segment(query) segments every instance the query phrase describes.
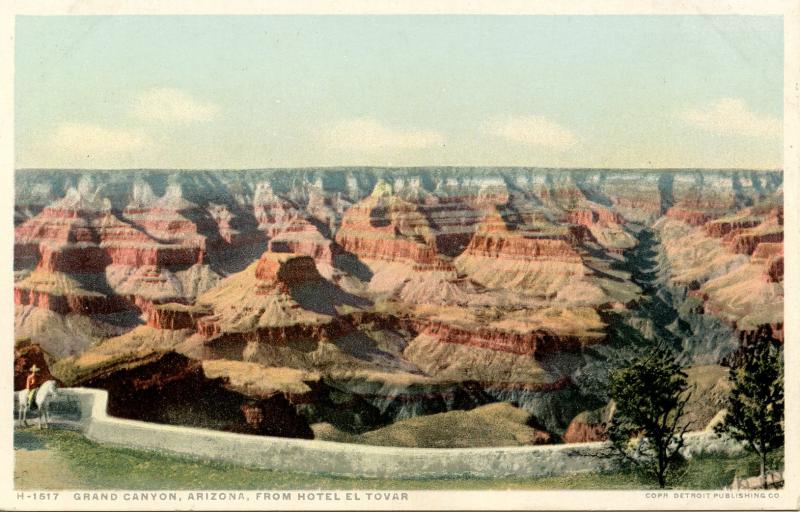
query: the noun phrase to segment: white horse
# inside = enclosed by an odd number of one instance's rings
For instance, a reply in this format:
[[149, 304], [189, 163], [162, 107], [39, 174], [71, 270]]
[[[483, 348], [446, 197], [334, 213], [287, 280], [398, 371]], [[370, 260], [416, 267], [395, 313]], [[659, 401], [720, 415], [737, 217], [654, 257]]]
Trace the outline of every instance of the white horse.
[[[48, 380], [41, 385], [36, 392], [34, 397], [39, 413], [39, 428], [48, 427], [49, 417], [48, 409], [51, 402], [58, 394], [57, 384], [55, 380]], [[25, 389], [18, 392], [18, 418], [21, 426], [27, 426], [27, 415], [30, 405], [28, 402], [28, 390]]]

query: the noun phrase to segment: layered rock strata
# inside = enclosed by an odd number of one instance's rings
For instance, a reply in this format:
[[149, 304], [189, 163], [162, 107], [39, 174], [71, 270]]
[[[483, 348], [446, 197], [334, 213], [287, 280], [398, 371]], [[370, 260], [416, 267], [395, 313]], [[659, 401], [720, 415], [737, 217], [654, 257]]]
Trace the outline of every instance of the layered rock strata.
[[[715, 363], [720, 347], [748, 342], [766, 327], [779, 340], [783, 334], [782, 180], [779, 173], [659, 171], [576, 171], [529, 169], [430, 169], [257, 170], [225, 173], [132, 171], [126, 174], [35, 171], [18, 173], [15, 212], [15, 328], [39, 342], [60, 361], [80, 360], [84, 367], [114, 367], [116, 357], [142, 350], [175, 350], [211, 363], [224, 388], [249, 397], [228, 407], [232, 423], [208, 422], [210, 426], [263, 434], [267, 411], [290, 405], [308, 418], [360, 434], [403, 418], [476, 407], [497, 400], [517, 403], [553, 432], [570, 440], [602, 439], [602, 422], [573, 416], [597, 406], [591, 383], [614, 358], [635, 348], [633, 341], [673, 333], [679, 350]], [[716, 322], [726, 324], [698, 346], [688, 347], [687, 335], [699, 340]], [[640, 249], [638, 239], [653, 226], [659, 243]], [[665, 314], [646, 319], [641, 312], [660, 306]], [[163, 388], [190, 389], [166, 379]], [[671, 306], [682, 313], [670, 324]], [[255, 387], [248, 376], [265, 380]]]

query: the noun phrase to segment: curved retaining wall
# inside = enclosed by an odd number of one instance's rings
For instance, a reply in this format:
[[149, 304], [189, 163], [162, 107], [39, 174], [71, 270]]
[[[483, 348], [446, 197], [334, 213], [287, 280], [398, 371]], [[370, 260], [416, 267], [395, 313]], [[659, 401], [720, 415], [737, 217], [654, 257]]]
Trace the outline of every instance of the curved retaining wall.
[[[166, 425], [117, 418], [107, 415], [107, 391], [86, 388], [65, 388], [59, 393], [77, 401], [80, 409], [80, 420], [63, 424], [78, 429], [90, 440], [107, 445], [164, 452], [282, 471], [374, 478], [437, 478], [463, 476], [484, 477], [522, 476], [539, 477], [584, 472], [595, 472], [614, 469], [613, 460], [597, 456], [607, 443], [581, 443], [565, 445], [456, 449], [437, 449], [384, 447], [228, 433], [204, 429]], [[687, 433], [685, 455], [689, 457], [702, 453], [736, 453], [743, 448], [736, 442], [719, 438], [713, 433]]]

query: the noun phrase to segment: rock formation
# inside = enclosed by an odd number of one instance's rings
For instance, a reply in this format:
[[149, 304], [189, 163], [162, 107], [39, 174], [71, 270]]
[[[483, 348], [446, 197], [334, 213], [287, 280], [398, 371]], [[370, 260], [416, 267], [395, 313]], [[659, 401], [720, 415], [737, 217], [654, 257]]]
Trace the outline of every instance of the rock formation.
[[[154, 352], [127, 357], [81, 376], [75, 384], [109, 390], [108, 413], [115, 416], [139, 419], [153, 422], [211, 428], [262, 435], [276, 435], [287, 437], [312, 438], [313, 434], [308, 424], [281, 394], [254, 400], [226, 388], [224, 379], [207, 379], [199, 361], [194, 361], [173, 352]], [[190, 401], [186, 400], [187, 395], [194, 398]]]
[[[712, 367], [764, 328], [782, 340], [784, 275], [782, 175], [778, 172], [712, 171], [649, 171], [431, 168], [427, 169], [314, 169], [207, 172], [132, 171], [128, 173], [64, 171], [20, 171], [16, 176], [14, 289], [16, 334], [30, 338], [55, 359], [56, 376], [83, 375], [81, 382], [112, 388], [115, 412], [128, 417], [248, 432], [308, 437], [310, 423], [331, 425], [332, 436], [358, 436], [354, 443], [380, 438], [364, 434], [415, 417], [479, 408], [493, 401], [512, 402], [540, 422], [510, 444], [539, 443], [560, 436], [568, 442], [603, 439], [603, 422], [595, 419], [607, 367], [658, 338], [669, 338], [682, 362]], [[114, 383], [140, 381], [135, 397]], [[213, 399], [223, 402], [221, 417], [212, 412]], [[185, 396], [204, 396], [194, 406]], [[697, 410], [700, 420], [713, 412]]]
[[763, 202], [694, 227], [691, 223], [663, 219], [655, 224], [664, 244], [669, 281], [675, 285], [689, 288], [693, 297], [699, 298], [704, 302], [703, 312], [722, 318], [741, 332], [752, 331], [763, 325], [777, 325], [783, 322], [783, 240], [782, 207], [773, 207], [775, 198], [767, 198]]

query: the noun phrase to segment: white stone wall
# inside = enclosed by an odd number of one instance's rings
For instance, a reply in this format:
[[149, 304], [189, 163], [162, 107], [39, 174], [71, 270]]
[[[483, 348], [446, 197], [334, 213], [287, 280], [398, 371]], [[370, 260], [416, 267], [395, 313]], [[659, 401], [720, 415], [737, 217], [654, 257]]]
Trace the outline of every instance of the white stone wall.
[[[108, 445], [170, 453], [282, 471], [376, 478], [434, 478], [463, 476], [486, 477], [521, 476], [538, 477], [608, 470], [614, 467], [613, 460], [596, 455], [607, 445], [603, 443], [587, 443], [517, 447], [454, 449], [439, 449], [384, 447], [228, 433], [204, 429], [166, 425], [116, 418], [107, 415], [107, 392], [88, 388], [70, 388], [59, 391], [80, 403], [82, 419], [71, 426], [82, 431], [89, 440]], [[690, 457], [702, 453], [732, 453], [741, 450], [741, 445], [718, 438], [714, 433], [700, 432], [687, 435], [685, 454]]]

